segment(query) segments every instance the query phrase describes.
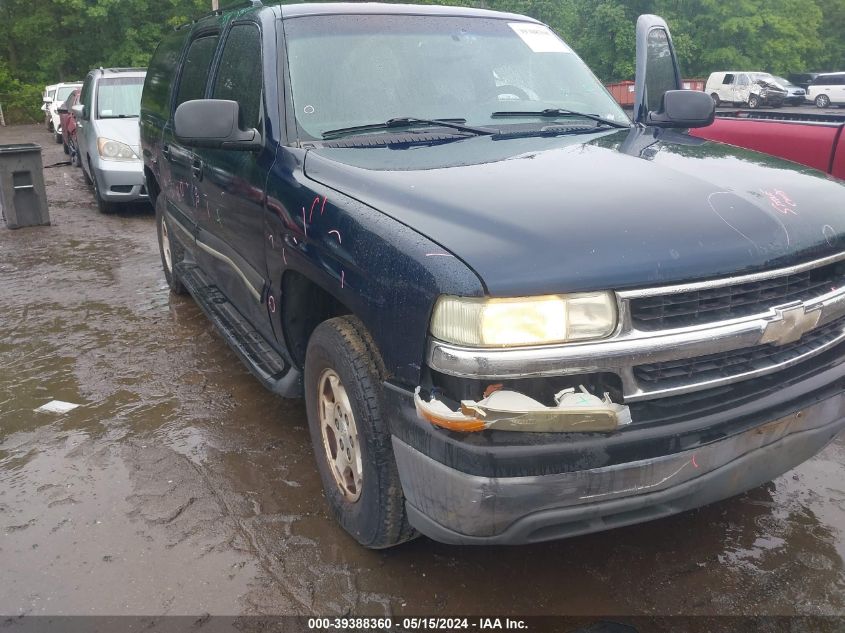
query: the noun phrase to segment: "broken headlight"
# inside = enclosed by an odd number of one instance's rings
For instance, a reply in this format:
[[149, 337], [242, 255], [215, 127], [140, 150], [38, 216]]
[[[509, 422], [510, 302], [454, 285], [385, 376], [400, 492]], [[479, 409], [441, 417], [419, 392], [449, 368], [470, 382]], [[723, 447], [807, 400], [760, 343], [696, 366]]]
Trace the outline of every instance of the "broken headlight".
[[615, 331], [617, 316], [615, 297], [608, 291], [564, 295], [553, 295], [527, 298], [487, 299], [441, 296], [435, 305], [431, 325], [431, 333], [436, 339], [460, 345], [483, 347], [505, 347], [547, 344], [605, 338]]

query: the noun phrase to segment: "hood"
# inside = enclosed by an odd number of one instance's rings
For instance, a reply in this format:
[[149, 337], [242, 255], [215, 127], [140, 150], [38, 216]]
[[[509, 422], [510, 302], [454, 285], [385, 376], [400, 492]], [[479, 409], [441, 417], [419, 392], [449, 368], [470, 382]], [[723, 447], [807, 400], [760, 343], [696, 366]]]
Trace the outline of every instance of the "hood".
[[638, 287], [703, 279], [788, 265], [835, 253], [845, 248], [845, 185], [817, 171], [773, 157], [677, 133], [635, 129], [585, 135], [503, 140], [481, 137], [440, 145], [400, 149], [378, 148], [316, 148], [306, 153], [305, 175], [373, 207], [420, 232], [465, 262], [475, 271], [493, 297]]
[[96, 120], [96, 126], [97, 136], [104, 137], [129, 145], [140, 157], [140, 131], [138, 118], [117, 118], [105, 119], [101, 118]]

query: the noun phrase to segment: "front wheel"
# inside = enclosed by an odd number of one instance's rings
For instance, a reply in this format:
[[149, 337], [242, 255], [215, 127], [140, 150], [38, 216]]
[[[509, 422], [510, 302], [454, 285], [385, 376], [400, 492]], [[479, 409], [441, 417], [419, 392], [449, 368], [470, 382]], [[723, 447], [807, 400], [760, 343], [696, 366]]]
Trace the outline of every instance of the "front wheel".
[[95, 197], [99, 211], [103, 214], [110, 214], [114, 212], [115, 208], [113, 204], [103, 198], [97, 179], [95, 172], [89, 161], [89, 168], [91, 172], [90, 180], [93, 187]]
[[830, 98], [826, 95], [822, 94], [817, 96], [815, 100], [815, 104], [818, 108], [822, 108], [822, 109], [830, 107]]
[[711, 94], [711, 98], [712, 98], [716, 107], [719, 107], [721, 104], [720, 98], [719, 98], [718, 94], [714, 92], [714, 93]]
[[755, 109], [759, 107], [760, 103], [759, 97], [756, 95], [750, 95], [748, 101], [748, 107], [752, 109]]
[[327, 501], [334, 516], [346, 531], [363, 546], [374, 549], [387, 548], [411, 539], [416, 535], [407, 520], [402, 489], [392, 449], [391, 434], [381, 412], [381, 394], [384, 372], [381, 358], [373, 340], [359, 319], [349, 316], [327, 320], [316, 328], [308, 343], [304, 374], [306, 408], [312, 444]]
[[188, 291], [175, 273], [174, 266], [184, 260], [184, 250], [178, 239], [172, 236], [164, 215], [166, 203], [163, 193], [156, 198], [155, 209], [156, 223], [161, 259], [166, 281], [171, 291], [178, 295], [186, 295]]

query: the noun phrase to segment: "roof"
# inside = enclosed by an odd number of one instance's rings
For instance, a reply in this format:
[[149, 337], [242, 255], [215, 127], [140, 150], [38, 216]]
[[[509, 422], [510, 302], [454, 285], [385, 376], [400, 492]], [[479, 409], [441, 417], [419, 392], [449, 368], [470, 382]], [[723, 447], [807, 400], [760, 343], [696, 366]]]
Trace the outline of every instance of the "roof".
[[375, 2], [333, 2], [329, 3], [307, 3], [281, 6], [282, 19], [306, 16], [331, 15], [399, 15], [465, 17], [471, 17], [501, 19], [521, 21], [539, 22], [534, 19], [523, 15], [487, 10], [462, 7], [427, 5], [390, 4]]

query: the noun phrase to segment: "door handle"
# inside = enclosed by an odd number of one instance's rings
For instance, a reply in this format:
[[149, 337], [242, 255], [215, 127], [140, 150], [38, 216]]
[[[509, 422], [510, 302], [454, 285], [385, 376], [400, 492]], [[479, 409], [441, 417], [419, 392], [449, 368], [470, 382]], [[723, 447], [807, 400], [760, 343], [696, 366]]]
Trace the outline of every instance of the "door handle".
[[164, 158], [169, 162], [171, 158], [171, 154], [169, 146], [165, 144], [162, 148], [161, 152]]
[[203, 180], [203, 161], [198, 158], [193, 158], [191, 166], [192, 172], [194, 176], [197, 180]]

